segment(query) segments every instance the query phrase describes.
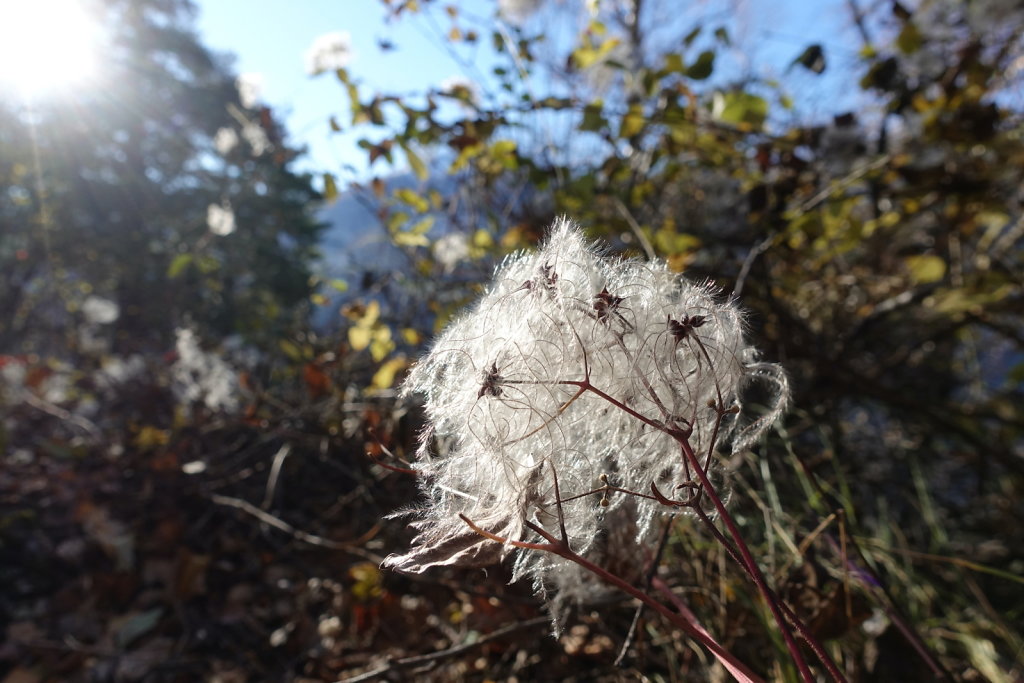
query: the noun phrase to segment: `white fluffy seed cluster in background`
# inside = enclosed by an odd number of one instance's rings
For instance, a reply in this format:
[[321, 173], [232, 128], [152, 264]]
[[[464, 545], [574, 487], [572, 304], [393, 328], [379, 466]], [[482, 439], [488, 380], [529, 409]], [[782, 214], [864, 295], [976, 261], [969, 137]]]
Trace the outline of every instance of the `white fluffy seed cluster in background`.
[[[497, 271], [494, 282], [484, 296], [447, 328], [409, 375], [404, 391], [423, 395], [428, 422], [417, 464], [427, 501], [413, 511], [418, 535], [410, 552], [388, 558], [386, 565], [416, 573], [437, 565], [480, 565], [498, 560], [513, 548], [477, 536], [458, 516], [463, 513], [481, 527], [510, 540], [532, 540], [525, 519], [558, 533], [552, 468], [558, 475], [564, 515], [570, 543], [575, 551], [627, 574], [641, 571], [645, 558], [636, 546], [656, 536], [655, 517], [673, 511], [655, 501], [622, 494], [577, 496], [602, 486], [601, 474], [614, 486], [650, 494], [652, 481], [670, 496], [686, 478], [680, 446], [676, 440], [597, 394], [571, 383], [584, 381], [652, 422], [693, 429], [689, 442], [702, 458], [715, 446], [745, 449], [781, 414], [789, 395], [785, 375], [778, 366], [757, 362], [755, 350], [745, 341], [742, 311], [709, 284], [692, 284], [669, 270], [665, 263], [607, 258], [585, 240], [579, 230], [565, 219], [556, 222], [540, 251], [512, 256]], [[575, 569], [544, 553], [519, 551], [515, 577], [530, 576], [558, 602], [583, 599], [591, 589]], [[759, 386], [767, 404], [757, 418], [730, 414], [713, 437], [717, 414], [714, 405], [734, 406], [753, 382]]]

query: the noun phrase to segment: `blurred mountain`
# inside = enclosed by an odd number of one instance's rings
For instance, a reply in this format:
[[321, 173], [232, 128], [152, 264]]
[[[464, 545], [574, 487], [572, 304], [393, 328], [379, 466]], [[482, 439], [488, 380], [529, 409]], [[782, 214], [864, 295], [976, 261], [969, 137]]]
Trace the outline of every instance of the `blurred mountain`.
[[[411, 261], [408, 255], [393, 242], [377, 211], [383, 204], [368, 186], [353, 185], [333, 202], [323, 207], [318, 214], [318, 219], [327, 225], [320, 244], [321, 257], [314, 267], [317, 274], [328, 283], [342, 281], [348, 286], [344, 292], [329, 284], [322, 292], [330, 302], [318, 308], [313, 316], [313, 324], [320, 329], [334, 327], [340, 318], [339, 307], [348, 300], [360, 297], [387, 299], [393, 303], [398, 299], [405, 299], [403, 283], [408, 279]], [[402, 188], [417, 189], [421, 185], [413, 173], [400, 173], [383, 180], [385, 198]], [[438, 215], [432, 234], [438, 234], [445, 229], [443, 217]]]

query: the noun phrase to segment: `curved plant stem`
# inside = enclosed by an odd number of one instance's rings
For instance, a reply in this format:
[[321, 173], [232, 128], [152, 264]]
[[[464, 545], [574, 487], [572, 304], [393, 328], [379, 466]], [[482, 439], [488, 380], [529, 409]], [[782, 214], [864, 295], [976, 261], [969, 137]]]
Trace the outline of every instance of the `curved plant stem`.
[[686, 614], [674, 612], [662, 603], [618, 576], [591, 562], [574, 552], [564, 540], [557, 539], [544, 529], [531, 522], [526, 522], [527, 526], [543, 538], [547, 543], [535, 543], [510, 540], [484, 530], [463, 514], [459, 517], [475, 532], [493, 541], [523, 549], [548, 552], [573, 562], [629, 595], [663, 616], [689, 636], [704, 645], [740, 683], [764, 683], [762, 679], [754, 673], [714, 639], [695, 619], [691, 621]]
[[[593, 393], [630, 415], [653, 427], [671, 435], [680, 445], [683, 455], [683, 462], [695, 470], [703, 492], [708, 496], [726, 527], [744, 568], [765, 600], [780, 631], [792, 659], [805, 683], [814, 683], [815, 679], [797, 643], [778, 599], [768, 584], [734, 521], [703, 468], [688, 439], [689, 435], [681, 430], [669, 428], [645, 416], [594, 386], [587, 379], [582, 381], [566, 382]], [[827, 656], [819, 642], [816, 647], [811, 645], [817, 656], [830, 663], [824, 665], [836, 681], [844, 683], [846, 680]], [[817, 640], [801, 626], [797, 629], [811, 637], [807, 644]]]
[[[802, 638], [814, 652], [819, 660], [836, 682], [846, 681], [845, 677], [819, 641], [789, 606], [775, 596], [781, 609]], [[698, 505], [692, 508], [703, 523], [707, 526], [718, 541], [725, 549], [731, 558], [750, 574], [739, 553], [708, 516]]]
[[[749, 548], [744, 541], [736, 524], [704, 471], [698, 458], [694, 452], [687, 439], [676, 436], [685, 457], [695, 469], [704, 491], [712, 502], [718, 514], [723, 521], [748, 573], [765, 600], [779, 628], [792, 658], [805, 682], [812, 683], [816, 680], [810, 670], [783, 614], [778, 600], [768, 585]], [[845, 681], [841, 676], [838, 680]]]

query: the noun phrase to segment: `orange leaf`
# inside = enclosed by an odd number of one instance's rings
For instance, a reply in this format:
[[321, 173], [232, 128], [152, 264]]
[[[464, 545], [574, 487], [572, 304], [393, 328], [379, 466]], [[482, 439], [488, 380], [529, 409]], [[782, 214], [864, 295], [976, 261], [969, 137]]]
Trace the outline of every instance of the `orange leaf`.
[[330, 378], [326, 375], [320, 367], [313, 363], [307, 363], [304, 367], [303, 374], [310, 397], [315, 400], [320, 398], [329, 393], [331, 386]]

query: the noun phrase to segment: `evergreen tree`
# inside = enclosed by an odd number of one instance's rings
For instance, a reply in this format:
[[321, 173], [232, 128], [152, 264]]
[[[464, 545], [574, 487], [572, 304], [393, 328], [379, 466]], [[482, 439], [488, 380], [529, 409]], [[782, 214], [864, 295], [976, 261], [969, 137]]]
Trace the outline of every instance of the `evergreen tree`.
[[304, 314], [310, 291], [310, 265], [321, 228], [310, 213], [318, 197], [308, 177], [289, 168], [300, 152], [290, 147], [270, 108], [242, 99], [228, 57], [216, 55], [201, 44], [192, 25], [195, 9], [188, 0], [105, 0], [96, 7], [106, 31], [101, 85], [30, 105], [12, 100], [0, 101], [0, 179], [8, 190], [0, 199], [0, 228], [6, 236], [0, 247], [3, 295], [0, 299], [0, 345], [7, 351], [47, 351], [66, 342], [79, 344], [73, 322], [82, 320], [82, 306], [91, 295], [117, 304], [115, 347], [125, 351], [169, 346], [175, 326], [190, 323], [218, 336], [237, 331], [253, 336], [269, 332]]

